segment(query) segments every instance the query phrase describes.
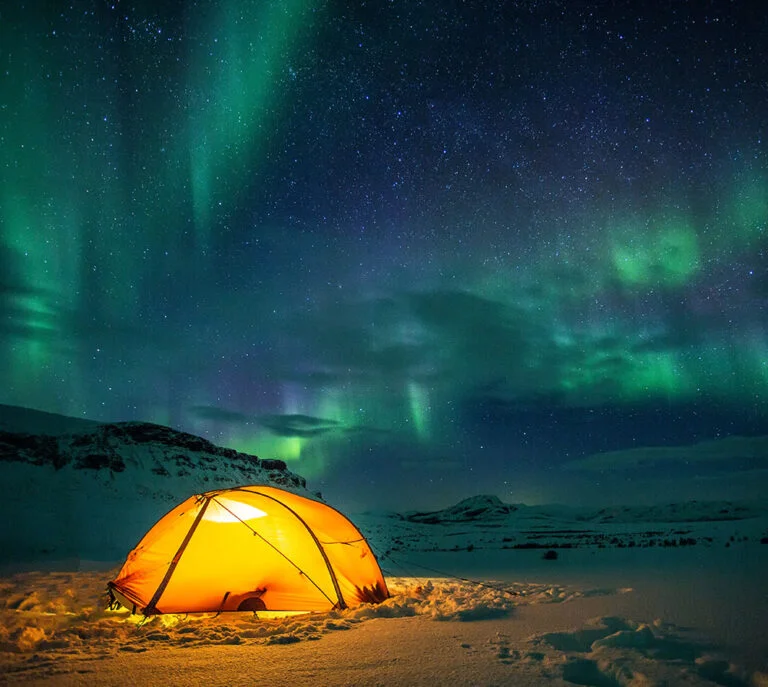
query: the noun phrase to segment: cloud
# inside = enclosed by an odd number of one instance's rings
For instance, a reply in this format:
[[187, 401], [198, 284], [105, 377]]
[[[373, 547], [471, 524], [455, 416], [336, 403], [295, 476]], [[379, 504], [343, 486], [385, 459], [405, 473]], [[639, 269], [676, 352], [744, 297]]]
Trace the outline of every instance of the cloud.
[[[460, 290], [433, 290], [398, 293], [389, 298], [340, 303], [294, 319], [286, 328], [285, 357], [292, 362], [293, 374], [324, 384], [342, 380], [377, 385], [383, 390], [400, 388], [402, 380], [425, 380], [434, 388], [470, 389], [500, 380], [518, 392], [554, 387], [561, 362], [543, 317], [520, 306]], [[296, 360], [303, 361], [297, 372]]]
[[[285, 340], [282, 346], [286, 359], [286, 376], [308, 379], [320, 384], [352, 379], [385, 381], [394, 378], [409, 378], [417, 375], [429, 351], [418, 338], [407, 333], [409, 322], [403, 304], [391, 299], [373, 299], [364, 301], [336, 303], [309, 314], [294, 317], [285, 327]], [[296, 361], [302, 361], [297, 372]]]
[[538, 295], [526, 289], [497, 289], [493, 295], [460, 289], [403, 290], [384, 297], [327, 303], [309, 312], [296, 312], [278, 334], [276, 378], [300, 381], [314, 390], [348, 383], [353, 393], [391, 395], [404, 394], [410, 382], [427, 383], [435, 407], [443, 400], [490, 394], [507, 401], [558, 396], [561, 406], [579, 406], [609, 403], [616, 399], [667, 398], [671, 392], [681, 397], [695, 385], [703, 386], [705, 372], [695, 358], [680, 354], [710, 336], [702, 323], [667, 293], [650, 300], [640, 313], [624, 290], [606, 288], [596, 298], [581, 298], [588, 288], [579, 282], [581, 275], [565, 270], [565, 286], [556, 283], [542, 286]]
[[300, 414], [286, 414], [284, 415], [266, 415], [257, 417], [257, 422], [274, 434], [283, 437], [316, 437], [339, 429], [343, 426], [337, 421]]
[[[768, 467], [760, 468], [748, 468], [739, 471], [733, 475], [742, 480], [747, 480], [752, 486], [763, 480], [768, 480]], [[716, 482], [722, 485], [723, 481], [723, 474], [720, 472], [709, 474], [694, 475], [692, 479], [697, 482]]]
[[570, 462], [564, 465], [564, 469], [587, 471], [616, 471], [646, 469], [666, 464], [694, 464], [724, 462], [730, 462], [735, 465], [748, 461], [752, 463], [768, 463], [768, 435], [763, 436], [747, 437], [736, 436], [681, 446], [652, 446], [593, 454], [585, 458]]
[[251, 425], [255, 424], [265, 428], [272, 434], [283, 437], [299, 437], [303, 438], [320, 436], [343, 428], [342, 424], [337, 421], [303, 414], [292, 414], [250, 415], [214, 406], [193, 406], [188, 409], [191, 414], [200, 419], [226, 423], [233, 425]]
[[[35, 341], [58, 341], [61, 337], [61, 323], [64, 311], [56, 304], [56, 294], [51, 290], [27, 287], [20, 282], [14, 282], [0, 272], [0, 333]], [[0, 262], [0, 271], [2, 270], [2, 262]]]

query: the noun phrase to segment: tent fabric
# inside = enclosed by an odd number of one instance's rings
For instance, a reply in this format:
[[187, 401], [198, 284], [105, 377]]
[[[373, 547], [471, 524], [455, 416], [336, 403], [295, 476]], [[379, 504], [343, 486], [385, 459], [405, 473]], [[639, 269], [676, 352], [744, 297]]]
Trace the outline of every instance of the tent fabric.
[[191, 497], [163, 516], [147, 533], [127, 558], [116, 579], [108, 584], [111, 594], [122, 604], [144, 614], [211, 612], [242, 610], [297, 611], [323, 611], [379, 601], [389, 597], [386, 584], [373, 552], [362, 534], [344, 515], [326, 504], [271, 486], [243, 486], [212, 491]]

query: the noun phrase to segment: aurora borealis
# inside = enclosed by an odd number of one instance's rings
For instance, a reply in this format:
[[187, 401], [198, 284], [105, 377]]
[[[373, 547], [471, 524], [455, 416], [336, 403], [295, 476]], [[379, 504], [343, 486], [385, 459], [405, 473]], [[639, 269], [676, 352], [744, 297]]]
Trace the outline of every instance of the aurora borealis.
[[282, 458], [316, 488], [348, 506], [445, 506], [454, 498], [488, 491], [512, 502], [757, 497], [768, 482], [768, 255], [768, 62], [764, 55], [768, 18], [752, 3], [415, 2], [77, 1], [70, 3], [18, 2], [0, 13], [0, 402], [98, 420], [146, 420], [174, 426], [265, 458]]

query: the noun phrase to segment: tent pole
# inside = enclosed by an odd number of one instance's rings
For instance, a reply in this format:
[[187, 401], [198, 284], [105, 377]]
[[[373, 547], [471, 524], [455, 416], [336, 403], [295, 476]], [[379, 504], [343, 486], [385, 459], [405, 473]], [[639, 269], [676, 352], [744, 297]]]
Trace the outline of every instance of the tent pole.
[[[265, 493], [248, 489], [239, 489], [249, 493], [253, 493], [274, 501], [287, 510], [299, 521], [308, 532], [324, 561], [337, 597], [339, 609], [346, 609], [347, 605], [343, 597], [339, 583], [332, 565], [321, 543], [310, 526], [307, 523], [299, 514], [287, 505], [278, 499]], [[296, 566], [302, 573], [301, 569]]]
[[149, 603], [142, 612], [145, 616], [153, 614], [157, 612], [156, 605], [166, 588], [175, 570], [182, 555], [199, 524], [210, 502], [211, 497], [205, 497], [205, 500], [193, 523], [181, 543], [168, 568], [161, 582]]

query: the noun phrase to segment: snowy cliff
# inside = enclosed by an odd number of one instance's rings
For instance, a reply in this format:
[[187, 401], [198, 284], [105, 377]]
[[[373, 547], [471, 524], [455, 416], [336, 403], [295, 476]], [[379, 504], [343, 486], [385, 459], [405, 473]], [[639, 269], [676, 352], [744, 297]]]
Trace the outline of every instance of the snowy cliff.
[[0, 517], [6, 525], [0, 531], [0, 564], [39, 558], [87, 557], [97, 559], [121, 559], [155, 521], [188, 496], [220, 487], [247, 484], [270, 484], [308, 495], [304, 479], [289, 471], [282, 460], [265, 460], [215, 445], [202, 438], [158, 425], [135, 422], [102, 424], [0, 405], [0, 476], [5, 489], [0, 504]]

